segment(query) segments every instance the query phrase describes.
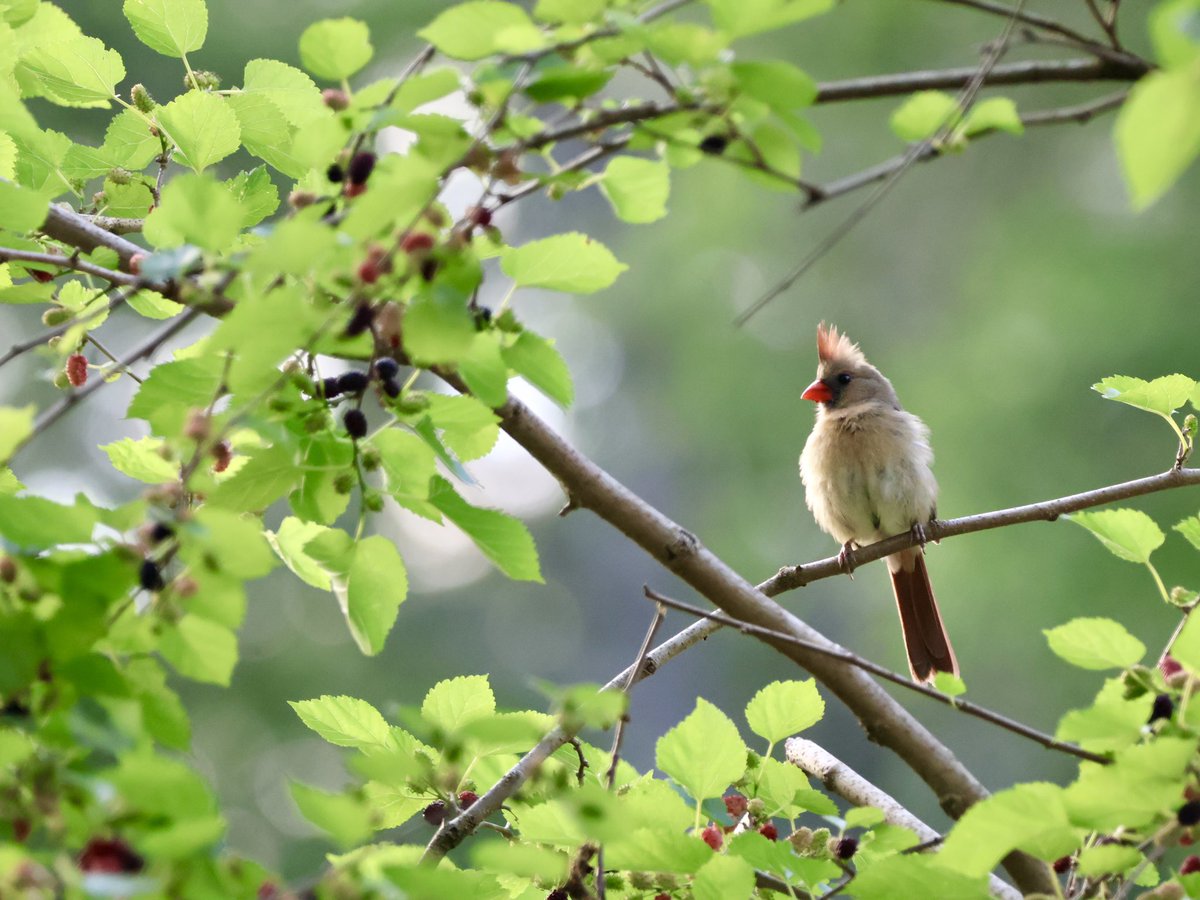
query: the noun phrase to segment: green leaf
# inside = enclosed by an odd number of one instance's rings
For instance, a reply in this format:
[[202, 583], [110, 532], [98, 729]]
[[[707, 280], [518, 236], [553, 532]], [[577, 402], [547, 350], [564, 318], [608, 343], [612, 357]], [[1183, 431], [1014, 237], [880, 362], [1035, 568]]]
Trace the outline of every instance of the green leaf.
[[371, 810], [365, 799], [342, 793], [330, 793], [293, 781], [289, 786], [292, 797], [300, 811], [307, 820], [328, 833], [340, 847], [347, 848], [358, 845], [375, 830], [371, 822]]
[[206, 505], [195, 512], [194, 517], [180, 529], [181, 542], [180, 557], [200, 568], [219, 572], [236, 579], [249, 580], [265, 576], [277, 565], [277, 559], [262, 532], [261, 522], [235, 512]]
[[925, 140], [935, 135], [948, 123], [954, 123], [958, 119], [959, 109], [957, 100], [945, 92], [930, 90], [917, 92], [909, 97], [892, 115], [890, 122], [893, 132], [903, 140], [913, 142]]
[[1183, 774], [1195, 752], [1195, 740], [1158, 735], [1153, 742], [1136, 745], [1117, 752], [1111, 765], [1105, 766], [1086, 764], [1081, 767], [1079, 778], [1064, 790], [1063, 798], [1071, 823], [1081, 828], [1107, 831], [1122, 825], [1128, 828], [1139, 828], [1160, 818], [1163, 810], [1179, 805]]
[[722, 712], [703, 698], [698, 698], [695, 710], [679, 724], [660, 738], [656, 746], [656, 766], [677, 782], [696, 802], [722, 795], [727, 787], [742, 776], [746, 769], [747, 750], [733, 722]]
[[1077, 845], [1077, 839], [1069, 821], [1063, 798], [1063, 789], [1054, 784], [1031, 782], [998, 792], [970, 807], [950, 832], [938, 856], [946, 866], [964, 874], [974, 876], [984, 875], [997, 865], [1002, 858], [1015, 848], [1052, 847], [1057, 855], [1071, 852]]
[[549, 884], [559, 884], [567, 878], [570, 859], [565, 853], [547, 848], [513, 842], [476, 842], [472, 847], [471, 862], [476, 869], [528, 878], [536, 878]]
[[1200, 8], [1196, 0], [1168, 0], [1156, 4], [1148, 15], [1148, 28], [1157, 58], [1163, 68], [1172, 69], [1184, 67], [1200, 58], [1200, 39], [1197, 33], [1196, 24]]
[[960, 696], [966, 692], [966, 685], [962, 678], [951, 673], [945, 672], [937, 672], [933, 680], [933, 687], [948, 696], [953, 697]]
[[1084, 618], [1080, 617], [1055, 628], [1042, 630], [1052, 651], [1067, 662], [1084, 669], [1099, 670], [1114, 668], [1127, 668], [1141, 660], [1146, 650], [1145, 645], [1131, 634], [1118, 622], [1105, 618]]
[[775, 681], [760, 689], [745, 707], [746, 720], [752, 731], [769, 742], [774, 743], [812, 726], [822, 718], [824, 713], [824, 703], [812, 678], [805, 681]]
[[449, 482], [438, 476], [433, 479], [429, 501], [451, 521], [469, 536], [479, 549], [509, 577], [515, 580], [542, 582], [537, 550], [532, 537], [521, 521], [500, 511], [474, 507], [461, 498]]
[[335, 578], [334, 587], [356, 643], [363, 654], [374, 655], [382, 650], [388, 634], [395, 622], [400, 606], [407, 594], [407, 573], [400, 555], [391, 541], [379, 534], [359, 540], [355, 548], [354, 556], [343, 585]]
[[0, 496], [0, 534], [17, 546], [28, 548], [51, 547], [60, 544], [88, 543], [98, 519], [95, 507], [85, 501], [72, 506], [65, 506], [41, 497]]
[[520, 286], [537, 287], [571, 293], [593, 293], [611, 285], [628, 267], [618, 261], [605, 246], [578, 232], [572, 232], [526, 243], [520, 247], [504, 249], [501, 255], [501, 269]]
[[963, 132], [968, 137], [992, 131], [1002, 131], [1017, 135], [1023, 134], [1024, 128], [1014, 101], [1008, 98], [996, 97], [976, 103], [969, 111], [962, 126]]
[[346, 696], [323, 695], [317, 699], [302, 701], [287, 701], [304, 723], [329, 743], [339, 746], [360, 749], [386, 748], [392, 746], [391, 727], [375, 707], [363, 700]]
[[379, 452], [389, 491], [395, 494], [422, 499], [428, 498], [431, 478], [436, 474], [436, 462], [434, 453], [419, 437], [400, 428], [387, 428], [377, 433], [368, 443]]
[[319, 77], [333, 81], [342, 81], [363, 68], [372, 58], [373, 52], [368, 26], [359, 20], [344, 17], [336, 19], [326, 19], [315, 22], [307, 27], [300, 37], [299, 48], [302, 63], [306, 69]]
[[220, 482], [207, 499], [212, 505], [241, 512], [263, 510], [292, 490], [301, 477], [301, 472], [290, 449], [279, 444], [249, 451], [249, 460], [230, 477]]
[[733, 38], [737, 38], [765, 31], [775, 30], [823, 13], [833, 8], [836, 0], [708, 0], [716, 26]]
[[239, 121], [240, 141], [249, 153], [263, 160], [279, 171], [293, 178], [302, 178], [309, 168], [305, 162], [294, 157], [291, 152], [293, 143], [293, 128], [282, 111], [273, 100], [263, 94], [244, 92], [230, 95], [227, 100]]
[[1165, 536], [1156, 523], [1143, 511], [1130, 509], [1117, 509], [1075, 513], [1064, 517], [1093, 533], [1107, 549], [1119, 558], [1136, 563], [1147, 563], [1153, 551], [1165, 542]]
[[1114, 139], [1134, 208], [1139, 211], [1147, 208], [1168, 190], [1191, 164], [1200, 151], [1200, 64], [1193, 63], [1180, 69], [1152, 72], [1142, 77], [1133, 87], [1118, 113], [1114, 129]]
[[497, 52], [522, 53], [545, 46], [545, 38], [523, 9], [515, 4], [493, 0], [474, 0], [447, 8], [428, 25], [417, 33], [419, 37], [432, 44], [445, 55], [462, 60], [478, 60]]
[[564, 407], [569, 407], [574, 399], [573, 384], [569, 369], [552, 342], [528, 331], [523, 331], [512, 345], [501, 349], [502, 355], [507, 365], [532, 385]]
[[544, 103], [567, 100], [580, 100], [593, 95], [605, 87], [615, 74], [613, 70], [595, 70], [581, 69], [570, 64], [543, 71], [536, 80], [523, 90], [526, 95], [539, 103]]
[[125, 109], [113, 118], [106, 129], [104, 143], [100, 151], [114, 164], [135, 171], [144, 168], [161, 150], [159, 140], [151, 133], [149, 125], [140, 113], [132, 109]]
[[389, 108], [406, 114], [423, 105], [442, 98], [458, 90], [460, 86], [460, 76], [457, 70], [449, 67], [441, 67], [410, 78], [398, 87]]
[[186, 616], [175, 625], [166, 629], [161, 636], [158, 648], [163, 657], [182, 675], [200, 682], [228, 686], [237, 660], [237, 635], [225, 626], [193, 614]]
[[854, 897], [858, 900], [927, 900], [932, 897], [954, 898], [954, 900], [990, 900], [986, 876], [967, 876], [949, 869], [940, 858], [941, 854], [930, 856], [915, 854], [893, 854], [859, 870], [854, 879]]
[[1194, 547], [1200, 551], [1200, 515], [1185, 518], [1173, 526], [1173, 530], [1179, 532]]
[[502, 356], [498, 334], [494, 332], [483, 332], [476, 335], [468, 350], [460, 359], [458, 365], [459, 372], [474, 396], [491, 408], [502, 407], [507, 401], [508, 368]]
[[188, 173], [171, 180], [163, 190], [160, 203], [146, 218], [144, 232], [148, 241], [154, 246], [160, 248], [192, 244], [213, 252], [219, 252], [229, 247], [236, 239], [241, 229], [243, 209], [226, 186], [205, 175]]
[[330, 574], [305, 552], [305, 545], [326, 531], [325, 527], [317, 523], [303, 521], [293, 516], [284, 518], [276, 532], [267, 532], [266, 537], [271, 546], [291, 571], [304, 581], [314, 587], [327, 591], [331, 589]]
[[0, 181], [0, 227], [17, 233], [32, 231], [41, 226], [46, 219], [49, 203], [47, 197], [29, 188], [6, 181]]
[[767, 104], [774, 109], [791, 111], [811, 105], [817, 95], [817, 83], [806, 73], [791, 64], [779, 60], [736, 62], [729, 67], [740, 91]]
[[615, 870], [688, 873], [697, 871], [713, 857], [713, 851], [696, 836], [654, 828], [633, 829], [605, 844], [605, 862]]
[[496, 709], [495, 698], [486, 675], [473, 675], [456, 677], [438, 682], [427, 693], [422, 703], [421, 714], [426, 723], [450, 734], [470, 722], [492, 715]]
[[1124, 873], [1131, 869], [1142, 860], [1143, 855], [1137, 848], [1118, 844], [1106, 844], [1084, 848], [1078, 858], [1077, 869], [1080, 874], [1088, 877], [1116, 873]]
[[1108, 752], [1124, 748], [1137, 742], [1141, 737], [1142, 728], [1150, 717], [1152, 696], [1148, 694], [1130, 700], [1124, 699], [1124, 685], [1120, 679], [1111, 679], [1101, 691], [1094, 703], [1086, 709], [1072, 710], [1063, 716], [1055, 733], [1056, 739], [1077, 742], [1086, 749], [1096, 752]]
[[193, 89], [155, 110], [155, 116], [175, 145], [183, 163], [198, 173], [235, 152], [240, 144], [240, 128], [237, 116], [229, 104], [218, 95]]
[[666, 207], [670, 186], [670, 167], [666, 162], [649, 160], [625, 156], [620, 156], [609, 163], [600, 182], [601, 190], [612, 205], [617, 216], [624, 221], [637, 224], [656, 221], [666, 215]]
[[436, 427], [442, 431], [442, 438], [446, 445], [465, 461], [481, 458], [489, 452], [495, 444], [499, 433], [499, 417], [476, 398], [467, 395], [453, 396], [431, 393], [427, 395], [429, 406], [429, 418]]
[[1092, 386], [1103, 397], [1168, 417], [1187, 403], [1192, 393], [1197, 387], [1197, 382], [1180, 373], [1161, 377], [1148, 382], [1136, 377], [1113, 375]]
[[211, 357], [179, 360], [157, 364], [139, 387], [127, 411], [127, 417], [144, 419], [150, 422], [155, 432], [161, 435], [179, 434], [189, 410], [193, 408], [205, 408], [213, 401], [217, 387], [222, 381], [223, 363], [221, 359]]
[[108, 49], [97, 38], [75, 35], [65, 40], [44, 42], [22, 54], [21, 60], [22, 70], [36, 80], [37, 85], [48, 99], [59, 105], [78, 107], [107, 107], [114, 96], [116, 86], [125, 76], [125, 69], [120, 56], [116, 51]]
[[139, 439], [126, 438], [100, 447], [108, 456], [114, 468], [131, 478], [150, 484], [158, 484], [179, 480], [179, 465], [168, 461], [159, 453], [166, 444], [161, 439], [147, 437]]
[[157, 52], [168, 56], [181, 57], [202, 47], [206, 37], [208, 22], [207, 9], [204, 0], [124, 0], [123, 11], [139, 40]]
[[301, 70], [274, 59], [254, 59], [246, 64], [243, 77], [243, 93], [266, 96], [281, 110], [291, 125], [301, 128], [315, 119], [329, 116], [330, 112], [323, 103], [320, 91], [310, 77]]
[[534, 15], [543, 21], [558, 22], [566, 24], [583, 24], [596, 19], [603, 13], [607, 5], [607, 0], [537, 0], [534, 10]]
[[1180, 632], [1170, 647], [1170, 655], [1193, 673], [1200, 673], [1200, 615], [1194, 614], [1189, 614]]
[[806, 774], [796, 766], [768, 757], [759, 759], [759, 767], [755, 777], [756, 795], [766, 803], [765, 813], [769, 816], [781, 816], [794, 819], [801, 811], [809, 810], [824, 815], [837, 814], [837, 808], [830, 800], [811, 788]]
[[463, 301], [451, 292], [440, 291], [414, 299], [405, 310], [403, 337], [404, 347], [414, 362], [427, 366], [442, 363], [456, 364], [469, 350], [478, 334]]
[[692, 896], [697, 900], [747, 900], [755, 894], [755, 873], [750, 864], [744, 860], [734, 856], [719, 854], [715, 854], [696, 874], [692, 882]]
[[32, 434], [36, 406], [30, 405], [23, 407], [0, 407], [0, 463], [4, 463], [9, 460], [19, 445]]

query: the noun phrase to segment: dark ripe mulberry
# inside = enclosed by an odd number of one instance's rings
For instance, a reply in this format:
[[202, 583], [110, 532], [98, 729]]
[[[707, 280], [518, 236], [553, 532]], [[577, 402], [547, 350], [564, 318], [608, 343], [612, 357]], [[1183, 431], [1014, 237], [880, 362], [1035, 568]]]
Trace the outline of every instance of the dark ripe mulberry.
[[441, 824], [445, 816], [446, 807], [444, 801], [438, 800], [425, 807], [422, 814], [424, 818], [430, 825], [437, 826]]
[[439, 267], [436, 259], [430, 258], [426, 258], [421, 264], [420, 271], [421, 277], [427, 282], [432, 281], [436, 274]]
[[354, 371], [350, 371], [341, 375], [337, 380], [337, 388], [340, 393], [356, 394], [360, 393], [366, 389], [369, 383], [369, 378], [365, 373]]
[[356, 337], [364, 333], [371, 327], [374, 317], [374, 308], [369, 304], [361, 303], [355, 309], [343, 333], [345, 337], [351, 338]]
[[393, 379], [399, 374], [399, 365], [396, 360], [389, 357], [385, 357], [377, 360], [374, 364], [374, 371], [377, 377], [382, 380], [388, 380]]
[[859, 843], [857, 838], [846, 836], [838, 840], [835, 849], [835, 855], [842, 860], [847, 860], [853, 857], [857, 851]]
[[360, 439], [366, 436], [368, 428], [368, 423], [365, 415], [360, 409], [352, 409], [347, 411], [343, 418], [343, 423], [348, 434], [353, 438]]
[[728, 146], [729, 140], [726, 135], [718, 134], [714, 134], [706, 137], [699, 143], [699, 148], [703, 153], [711, 155], [721, 155]]
[[1053, 864], [1053, 870], [1059, 874], [1064, 874], [1070, 870], [1074, 861], [1073, 857], [1068, 855], [1056, 859]]
[[1179, 808], [1177, 812], [1177, 819], [1180, 825], [1189, 827], [1200, 823], [1200, 801], [1190, 801]]
[[390, 398], [394, 399], [400, 395], [402, 388], [394, 379], [384, 379], [381, 383], [381, 387], [384, 393]]
[[469, 209], [467, 213], [468, 219], [473, 225], [486, 228], [487, 226], [491, 225], [493, 216], [491, 210], [481, 206], [474, 206]]
[[121, 839], [91, 838], [78, 857], [78, 867], [85, 872], [117, 874], [130, 874], [140, 872], [144, 867], [145, 863], [143, 858]]
[[342, 168], [336, 164], [331, 164], [326, 171], [326, 176], [328, 180], [334, 183], [341, 183], [345, 178], [345, 174]]
[[145, 590], [154, 592], [161, 591], [165, 585], [160, 568], [157, 563], [151, 560], [144, 560], [141, 564], [139, 571], [139, 582], [141, 587]]
[[157, 522], [152, 525], [149, 533], [149, 537], [151, 542], [156, 544], [168, 539], [174, 535], [174, 529], [168, 524], [161, 522]]
[[1151, 723], [1161, 719], [1170, 720], [1174, 712], [1174, 702], [1170, 695], [1166, 694], [1160, 694], [1155, 697], [1149, 721]]
[[341, 389], [339, 385], [340, 379], [335, 376], [331, 377], [323, 378], [321, 382], [321, 391], [323, 396], [327, 399], [331, 399], [340, 395]]
[[377, 159], [374, 153], [364, 151], [357, 154], [352, 158], [347, 168], [346, 176], [351, 184], [364, 184], [372, 174]]

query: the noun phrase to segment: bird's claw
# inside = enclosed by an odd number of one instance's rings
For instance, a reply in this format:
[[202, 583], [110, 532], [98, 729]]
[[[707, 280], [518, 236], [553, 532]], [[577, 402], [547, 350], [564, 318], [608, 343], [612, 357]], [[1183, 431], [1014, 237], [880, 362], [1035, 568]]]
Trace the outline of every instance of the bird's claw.
[[915, 542], [922, 547], [928, 542], [928, 537], [925, 523], [913, 523], [911, 529], [911, 533]]
[[855, 567], [849, 556], [859, 546], [853, 541], [847, 541], [842, 546], [837, 558], [840, 567], [852, 580]]

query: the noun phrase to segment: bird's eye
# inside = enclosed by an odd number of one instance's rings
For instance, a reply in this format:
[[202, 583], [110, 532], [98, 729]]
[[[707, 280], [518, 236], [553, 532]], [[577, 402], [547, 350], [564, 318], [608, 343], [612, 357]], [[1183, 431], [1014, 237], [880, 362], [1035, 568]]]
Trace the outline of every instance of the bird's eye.
[[837, 376], [837, 380], [839, 384], [846, 385], [850, 383], [853, 377], [848, 373], [841, 373]]

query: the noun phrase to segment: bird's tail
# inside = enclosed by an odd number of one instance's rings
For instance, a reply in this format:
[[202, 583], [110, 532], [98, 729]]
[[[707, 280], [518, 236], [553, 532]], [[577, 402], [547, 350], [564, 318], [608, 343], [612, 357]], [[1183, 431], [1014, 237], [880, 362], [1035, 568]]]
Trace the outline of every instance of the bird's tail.
[[908, 551], [888, 560], [900, 562], [898, 569], [890, 573], [897, 603], [911, 675], [916, 682], [930, 681], [936, 672], [947, 672], [958, 676], [959, 668], [941, 617], [928, 575], [923, 553], [918, 547], [915, 553]]

